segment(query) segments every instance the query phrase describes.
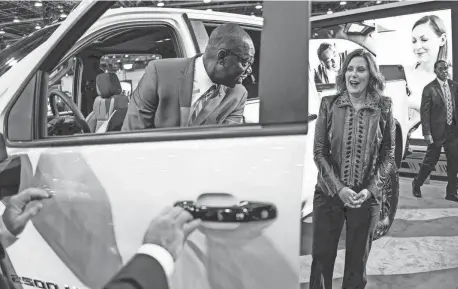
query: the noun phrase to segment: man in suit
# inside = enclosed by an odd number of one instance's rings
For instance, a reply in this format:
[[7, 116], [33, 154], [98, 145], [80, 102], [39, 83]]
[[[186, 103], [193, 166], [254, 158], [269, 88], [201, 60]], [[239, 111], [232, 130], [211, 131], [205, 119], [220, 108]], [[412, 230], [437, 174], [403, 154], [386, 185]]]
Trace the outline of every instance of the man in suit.
[[128, 131], [155, 128], [196, 126], [202, 125], [235, 124], [242, 124], [244, 108], [247, 98], [247, 92], [242, 82], [250, 74], [255, 52], [253, 43], [249, 35], [242, 28], [235, 24], [224, 24], [217, 27], [210, 35], [208, 45], [204, 53], [191, 58], [179, 59], [167, 59], [151, 61], [148, 65], [142, 78], [132, 95], [122, 129], [122, 131]]
[[104, 288], [107, 289], [168, 289], [168, 279], [173, 273], [175, 261], [181, 253], [185, 240], [200, 224], [200, 219], [194, 219], [190, 213], [178, 207], [164, 209], [158, 217], [151, 222], [144, 237], [143, 244], [137, 253], [112, 279]]
[[458, 84], [448, 78], [448, 64], [445, 60], [440, 60], [435, 63], [435, 73], [438, 77], [427, 85], [423, 90], [421, 106], [420, 110], [423, 135], [428, 144], [427, 151], [422, 165], [418, 174], [412, 182], [413, 194], [416, 197], [421, 197], [421, 192], [420, 188], [437, 163], [440, 156], [442, 146], [444, 147], [447, 160], [447, 178], [448, 182], [446, 190], [446, 200], [458, 202], [457, 187], [458, 157], [458, 127], [457, 123], [458, 119]]

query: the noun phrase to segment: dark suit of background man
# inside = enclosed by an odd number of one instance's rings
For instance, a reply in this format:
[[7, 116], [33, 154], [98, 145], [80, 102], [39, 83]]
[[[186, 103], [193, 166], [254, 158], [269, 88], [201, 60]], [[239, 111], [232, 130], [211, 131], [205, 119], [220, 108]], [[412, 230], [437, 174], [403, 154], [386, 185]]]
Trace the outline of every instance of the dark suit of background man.
[[208, 45], [204, 53], [191, 58], [179, 59], [167, 59], [151, 61], [148, 65], [142, 78], [132, 96], [122, 130], [127, 131], [153, 128], [180, 127], [204, 125], [231, 124], [238, 124], [242, 123], [244, 109], [247, 98], [247, 92], [242, 82], [250, 74], [255, 52], [253, 43], [249, 35], [236, 24], [224, 24], [217, 27], [210, 35]]
[[456, 82], [448, 79], [448, 65], [445, 61], [441, 60], [436, 62], [435, 67], [435, 72], [437, 78], [426, 86], [423, 91], [420, 113], [423, 132], [423, 136], [428, 143], [427, 151], [421, 168], [418, 174], [412, 183], [414, 197], [421, 197], [421, 192], [420, 188], [439, 160], [442, 146], [444, 146], [447, 160], [447, 178], [448, 182], [446, 190], [446, 195], [445, 199], [458, 202], [457, 189], [458, 155], [458, 111], [457, 107], [458, 103], [458, 86]]
[[174, 262], [182, 252], [185, 239], [201, 224], [199, 219], [194, 220], [190, 213], [181, 208], [176, 207], [174, 208], [167, 208], [162, 211], [157, 218], [151, 222], [144, 238], [143, 244], [135, 256], [131, 259], [127, 265], [122, 268], [104, 288], [107, 289], [169, 289], [168, 278], [172, 275], [174, 268]]

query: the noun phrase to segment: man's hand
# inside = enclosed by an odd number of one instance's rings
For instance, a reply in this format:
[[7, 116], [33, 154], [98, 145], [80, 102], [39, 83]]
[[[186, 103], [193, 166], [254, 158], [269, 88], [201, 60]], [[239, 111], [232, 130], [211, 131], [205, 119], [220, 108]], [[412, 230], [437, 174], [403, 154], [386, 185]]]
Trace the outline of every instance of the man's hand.
[[361, 204], [371, 197], [372, 195], [372, 194], [369, 190], [365, 189], [364, 189], [358, 193], [355, 197], [354, 199], [357, 203], [357, 208], [361, 207]]
[[433, 139], [431, 135], [425, 135], [424, 138], [428, 145], [429, 145], [433, 143]]
[[27, 188], [18, 194], [13, 196], [7, 200], [6, 204], [6, 208], [3, 217], [3, 221], [5, 225], [9, 232], [16, 236], [21, 233], [24, 229], [28, 221], [33, 217], [38, 214], [42, 207], [43, 207], [42, 200], [51, 198], [52, 194], [42, 189], [34, 188]]
[[347, 207], [353, 208], [357, 208], [358, 202], [355, 201], [356, 193], [356, 192], [347, 187], [344, 187], [344, 188], [340, 190], [338, 194], [340, 198]]
[[182, 251], [184, 243], [189, 234], [195, 230], [200, 225], [201, 221], [200, 219], [193, 219], [193, 217], [190, 213], [183, 209], [178, 207], [172, 208], [165, 208], [150, 224], [144, 238], [143, 244], [153, 244], [161, 246], [171, 254], [174, 260], [176, 260]]

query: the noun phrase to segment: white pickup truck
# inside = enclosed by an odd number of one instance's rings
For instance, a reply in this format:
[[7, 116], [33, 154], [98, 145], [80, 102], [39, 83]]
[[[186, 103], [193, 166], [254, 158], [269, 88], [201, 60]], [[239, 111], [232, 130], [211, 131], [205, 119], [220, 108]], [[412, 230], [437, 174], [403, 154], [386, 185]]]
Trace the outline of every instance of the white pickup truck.
[[[303, 45], [303, 57], [281, 40], [289, 36], [274, 36], [279, 42], [276, 54], [261, 51], [273, 50], [261, 46], [262, 18], [204, 11], [157, 8], [128, 8], [108, 10], [108, 3], [84, 0], [63, 23], [44, 28], [0, 53], [0, 122], [9, 155], [23, 155], [21, 186], [40, 186], [54, 192], [55, 196], [32, 221], [14, 244], [7, 249], [8, 274], [16, 288], [100, 288], [133, 255], [140, 244], [147, 224], [163, 207], [179, 201], [197, 200], [204, 194], [227, 193], [240, 200], [273, 204], [277, 211], [276, 218], [266, 222], [209, 223], [190, 236], [171, 280], [172, 288], [186, 289], [235, 288], [298, 288], [300, 227], [310, 225], [317, 171], [312, 156], [314, 125], [321, 95], [333, 93], [335, 89], [331, 86], [316, 88], [312, 74], [296, 69], [307, 62], [306, 32], [301, 32], [289, 37], [290, 45]], [[254, 79], [261, 81], [246, 83], [249, 99], [245, 109], [245, 124], [240, 126], [164, 129], [127, 133], [115, 132], [95, 133], [76, 126], [74, 120], [87, 121], [96, 95], [95, 82], [96, 75], [107, 71], [115, 71], [128, 93], [134, 90], [147, 62], [158, 58], [191, 57], [205, 50], [210, 32], [218, 25], [227, 22], [238, 23], [251, 35], [257, 52], [253, 68]], [[400, 165], [408, 135], [405, 82], [401, 77], [387, 80], [387, 95], [393, 97], [397, 130], [396, 162]], [[399, 187], [397, 175], [393, 175], [391, 186], [386, 187], [378, 238], [387, 232], [395, 216]], [[68, 126], [55, 135], [49, 135], [46, 125], [59, 116]], [[298, 78], [308, 75], [302, 82], [309, 82], [308, 91], [298, 91]], [[289, 82], [265, 89], [269, 82], [285, 80]], [[277, 26], [264, 29], [279, 33], [281, 26], [277, 20]], [[56, 104], [64, 99], [66, 109], [58, 109]], [[276, 64], [282, 59], [289, 65], [289, 69]], [[49, 93], [50, 88], [56, 88], [65, 93]], [[272, 40], [263, 32], [263, 44]], [[292, 7], [281, 12], [297, 14]], [[309, 121], [307, 134], [306, 129], [307, 112]], [[260, 78], [260, 67], [265, 67]], [[299, 92], [302, 98], [294, 97]]]

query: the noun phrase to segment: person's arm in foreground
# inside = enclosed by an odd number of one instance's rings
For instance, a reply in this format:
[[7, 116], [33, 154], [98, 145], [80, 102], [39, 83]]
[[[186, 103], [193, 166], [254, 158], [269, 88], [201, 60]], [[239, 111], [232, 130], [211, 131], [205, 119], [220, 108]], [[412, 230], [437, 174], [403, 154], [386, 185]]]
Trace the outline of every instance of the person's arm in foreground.
[[194, 220], [190, 213], [181, 208], [176, 207], [164, 209], [151, 223], [145, 235], [143, 243], [137, 253], [113, 278], [104, 288], [107, 289], [168, 289], [168, 278], [172, 275], [174, 268], [174, 263], [181, 253], [186, 239], [200, 224], [200, 219]]
[[34, 188], [28, 188], [9, 198], [5, 201], [5, 206], [4, 211], [0, 220], [0, 240], [4, 247], [10, 247], [18, 238], [17, 236], [22, 233], [27, 223], [35, 216], [36, 216], [43, 206], [42, 200], [48, 199], [52, 197], [52, 194], [42, 189]]

